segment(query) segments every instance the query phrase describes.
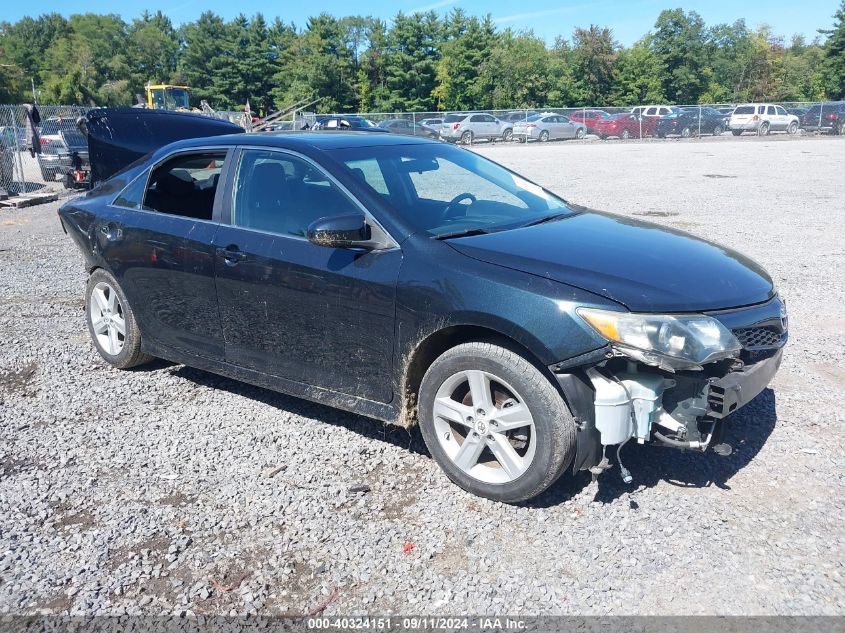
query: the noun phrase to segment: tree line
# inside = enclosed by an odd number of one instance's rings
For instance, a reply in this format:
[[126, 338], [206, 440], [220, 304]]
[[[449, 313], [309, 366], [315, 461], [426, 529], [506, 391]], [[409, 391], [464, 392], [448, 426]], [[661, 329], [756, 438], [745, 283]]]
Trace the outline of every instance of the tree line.
[[336, 17], [322, 12], [299, 28], [278, 18], [269, 23], [261, 14], [228, 21], [209, 11], [178, 28], [163, 13], [145, 13], [128, 23], [116, 15], [78, 14], [67, 18], [55, 13], [0, 24], [0, 103], [31, 102], [33, 84], [40, 103], [96, 105], [133, 105], [147, 82], [187, 84], [197, 105], [202, 98], [218, 109], [240, 109], [248, 100], [254, 110], [266, 113], [303, 99], [321, 98], [315, 109], [321, 112], [354, 111], [416, 111], [524, 108], [551, 106], [629, 105], [658, 102], [686, 104], [755, 101], [808, 101], [845, 98], [845, 0], [828, 28], [808, 43], [802, 35], [786, 40], [764, 25], [751, 30], [744, 21], [708, 26], [696, 12], [674, 9], [661, 12], [652, 30], [631, 46], [620, 46], [607, 26], [576, 28], [570, 37], [559, 36], [551, 46], [530, 31], [499, 30], [490, 16], [476, 17], [456, 8], [442, 18], [434, 12], [398, 13], [390, 22], [367, 16]]

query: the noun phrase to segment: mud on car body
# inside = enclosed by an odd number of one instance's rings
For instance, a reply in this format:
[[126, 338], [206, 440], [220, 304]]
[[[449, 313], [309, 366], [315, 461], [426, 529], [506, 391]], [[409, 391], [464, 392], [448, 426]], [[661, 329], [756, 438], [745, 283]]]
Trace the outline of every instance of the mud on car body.
[[80, 248], [90, 275], [86, 296], [88, 327], [96, 349], [113, 367], [126, 368], [160, 357], [404, 426], [417, 424], [433, 457], [454, 482], [473, 493], [505, 502], [521, 501], [541, 493], [567, 470], [605, 470], [607, 450], [633, 440], [701, 451], [718, 445], [724, 419], [759, 393], [777, 370], [788, 332], [784, 307], [765, 271], [742, 255], [678, 231], [578, 207], [499, 165], [457, 146], [397, 135], [325, 132], [218, 136], [180, 141], [163, 147], [60, 208], [61, 223]]

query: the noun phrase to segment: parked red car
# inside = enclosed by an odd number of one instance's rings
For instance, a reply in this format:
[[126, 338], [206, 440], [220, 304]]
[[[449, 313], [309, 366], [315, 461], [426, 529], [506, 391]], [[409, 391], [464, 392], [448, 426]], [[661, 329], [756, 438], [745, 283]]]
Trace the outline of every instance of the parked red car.
[[589, 109], [585, 110], [576, 110], [567, 115], [571, 121], [584, 123], [588, 133], [593, 134], [595, 133], [595, 122], [600, 119], [609, 117], [612, 115], [602, 110]]
[[635, 114], [627, 113], [622, 113], [603, 118], [597, 119], [594, 123], [594, 133], [603, 139], [614, 136], [624, 139], [632, 137], [637, 138], [648, 136], [654, 136], [659, 117], [641, 117]]

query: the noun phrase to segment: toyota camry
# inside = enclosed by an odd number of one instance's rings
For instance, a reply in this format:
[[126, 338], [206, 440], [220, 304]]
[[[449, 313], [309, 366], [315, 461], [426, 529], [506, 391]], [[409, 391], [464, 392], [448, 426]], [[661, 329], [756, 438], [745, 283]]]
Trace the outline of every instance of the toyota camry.
[[625, 481], [632, 479], [618, 452], [626, 442], [650, 443], [695, 451], [731, 449], [719, 440], [728, 417], [764, 389], [777, 370], [787, 338], [786, 310], [765, 270], [751, 260], [724, 247], [675, 230], [580, 207], [468, 149], [419, 138], [386, 134], [314, 132], [201, 137], [168, 143], [60, 208], [60, 222], [79, 248], [89, 275], [85, 295], [87, 326], [94, 346], [106, 363], [121, 370], [163, 358], [406, 427], [418, 424], [429, 452], [450, 479], [472, 493], [509, 503], [537, 496], [566, 471], [605, 471], [613, 446]]

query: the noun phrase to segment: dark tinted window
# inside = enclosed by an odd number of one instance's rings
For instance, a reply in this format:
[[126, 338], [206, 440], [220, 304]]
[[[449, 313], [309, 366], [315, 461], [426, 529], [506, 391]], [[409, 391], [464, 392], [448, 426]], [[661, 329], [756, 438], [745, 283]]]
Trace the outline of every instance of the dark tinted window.
[[312, 222], [320, 218], [359, 211], [358, 207], [320, 170], [305, 160], [285, 153], [262, 150], [245, 150], [242, 155], [236, 178], [234, 193], [233, 223], [242, 227], [282, 234], [305, 236], [307, 228]]
[[450, 114], [445, 117], [444, 122], [447, 123], [451, 123], [463, 121], [467, 116], [464, 114]]
[[755, 110], [755, 106], [739, 106], [734, 110], [734, 114], [754, 114]]
[[144, 209], [205, 220], [212, 220], [214, 199], [226, 154], [225, 151], [182, 154], [164, 163], [152, 172], [144, 200]]

